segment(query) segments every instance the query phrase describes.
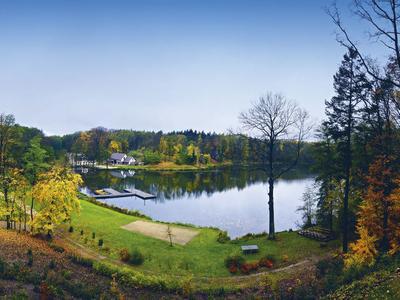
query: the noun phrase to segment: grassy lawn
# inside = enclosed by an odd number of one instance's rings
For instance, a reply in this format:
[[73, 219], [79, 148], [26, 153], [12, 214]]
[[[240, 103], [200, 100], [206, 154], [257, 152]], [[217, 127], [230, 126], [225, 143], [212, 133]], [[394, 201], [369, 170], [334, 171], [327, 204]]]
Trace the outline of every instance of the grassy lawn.
[[[93, 249], [98, 250], [97, 242], [100, 238], [104, 240], [104, 247], [109, 248], [110, 252], [100, 251], [104, 255], [117, 259], [120, 248], [139, 249], [145, 256], [145, 261], [143, 265], [134, 268], [151, 273], [164, 273], [174, 275], [185, 275], [192, 274], [196, 277], [218, 277], [231, 276], [224, 264], [224, 259], [229, 255], [240, 254], [240, 245], [255, 244], [261, 249], [259, 253], [245, 256], [248, 261], [256, 260], [268, 254], [275, 255], [277, 260], [276, 267], [287, 265], [303, 260], [314, 255], [322, 255], [335, 246], [335, 242], [330, 243], [328, 248], [321, 248], [318, 242], [304, 238], [293, 232], [284, 232], [277, 234], [277, 241], [269, 241], [264, 237], [253, 238], [246, 240], [232, 241], [222, 244], [217, 242], [218, 230], [206, 228], [199, 228], [200, 233], [185, 246], [175, 245], [171, 248], [167, 242], [125, 230], [120, 227], [136, 220], [143, 220], [140, 218], [124, 214], [81, 200], [81, 213], [73, 218], [72, 226], [74, 227], [74, 233], [66, 233], [75, 240]], [[96, 232], [96, 239], [92, 240], [92, 232]], [[288, 257], [288, 261], [283, 261], [284, 254]], [[84, 234], [79, 234], [82, 229]]]

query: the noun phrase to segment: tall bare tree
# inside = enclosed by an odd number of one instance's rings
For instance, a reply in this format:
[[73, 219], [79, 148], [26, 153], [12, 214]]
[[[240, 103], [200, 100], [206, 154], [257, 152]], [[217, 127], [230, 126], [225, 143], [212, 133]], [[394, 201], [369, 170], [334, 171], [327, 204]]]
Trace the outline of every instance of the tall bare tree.
[[[352, 0], [352, 11], [354, 15], [358, 16], [361, 20], [365, 22], [368, 28], [368, 36], [370, 42], [380, 42], [387, 55], [393, 59], [393, 62], [397, 70], [400, 70], [400, 47], [399, 40], [400, 34], [399, 30], [400, 22], [400, 0]], [[367, 73], [375, 79], [380, 81], [384, 81], [388, 79], [380, 75], [381, 73], [376, 64], [376, 59], [371, 58], [366, 52], [362, 51], [358, 41], [354, 39], [342, 19], [341, 14], [335, 2], [331, 7], [327, 8], [326, 11], [338, 29], [337, 39], [339, 43], [349, 49], [354, 49], [357, 53]], [[400, 89], [400, 72], [398, 76], [390, 78], [394, 86]]]
[[[265, 143], [267, 147], [267, 171], [269, 178], [268, 182], [269, 188], [268, 196], [269, 214], [269, 239], [275, 239], [274, 204], [274, 187], [275, 181], [285, 173], [289, 171], [296, 166], [300, 156], [304, 140], [310, 131], [312, 126], [309, 122], [309, 116], [307, 112], [301, 109], [293, 102], [286, 99], [283, 95], [279, 94], [268, 93], [265, 97], [261, 97], [247, 112], [242, 112], [239, 117], [243, 126], [249, 133], [254, 135]], [[291, 141], [296, 144], [296, 155], [290, 163], [282, 168], [277, 168], [276, 163], [276, 148], [282, 140]]]

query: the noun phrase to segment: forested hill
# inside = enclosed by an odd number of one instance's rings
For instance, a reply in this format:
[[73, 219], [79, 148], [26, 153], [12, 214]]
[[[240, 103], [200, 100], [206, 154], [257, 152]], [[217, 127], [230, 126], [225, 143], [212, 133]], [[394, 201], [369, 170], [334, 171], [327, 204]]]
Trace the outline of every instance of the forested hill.
[[[76, 153], [84, 154], [88, 160], [103, 162], [114, 152], [121, 152], [126, 153], [147, 164], [155, 164], [165, 161], [170, 161], [180, 164], [202, 164], [231, 162], [237, 164], [243, 164], [264, 163], [267, 155], [266, 145], [259, 140], [242, 135], [208, 133], [191, 130], [164, 133], [160, 131], [156, 132], [147, 131], [121, 130], [108, 129], [101, 127], [62, 136], [46, 136], [38, 129], [15, 125], [18, 143], [14, 152], [16, 161], [23, 154], [34, 137], [40, 138], [40, 144], [47, 152], [49, 160], [57, 160], [64, 159], [66, 153]], [[281, 141], [279, 147], [276, 147], [278, 163], [286, 163], [296, 158], [297, 144], [290, 141]], [[313, 161], [312, 150], [314, 143], [304, 143], [299, 165], [311, 165]]]

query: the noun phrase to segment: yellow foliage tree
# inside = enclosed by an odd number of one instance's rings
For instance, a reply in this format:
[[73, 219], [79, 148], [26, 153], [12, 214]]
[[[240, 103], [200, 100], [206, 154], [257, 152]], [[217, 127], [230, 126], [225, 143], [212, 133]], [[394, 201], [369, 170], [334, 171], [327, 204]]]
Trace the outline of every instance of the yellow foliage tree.
[[375, 257], [381, 252], [387, 252], [392, 255], [400, 251], [400, 187], [400, 180], [395, 178], [395, 173], [392, 167], [391, 158], [380, 157], [371, 164], [369, 171], [369, 175], [367, 176], [368, 188], [365, 196], [360, 206], [357, 223], [357, 231], [359, 235], [359, 239], [349, 247], [353, 250], [348, 256], [346, 261], [347, 265], [356, 264], [372, 263]]
[[108, 149], [110, 153], [117, 153], [122, 152], [122, 146], [120, 142], [113, 140], [109, 143]]
[[33, 189], [33, 193], [41, 208], [34, 219], [31, 223], [32, 232], [37, 233], [44, 233], [51, 236], [56, 226], [62, 223], [70, 220], [73, 212], [79, 212], [80, 205], [78, 197], [78, 187], [83, 183], [81, 176], [64, 167], [55, 166], [48, 172], [41, 175], [38, 182]]

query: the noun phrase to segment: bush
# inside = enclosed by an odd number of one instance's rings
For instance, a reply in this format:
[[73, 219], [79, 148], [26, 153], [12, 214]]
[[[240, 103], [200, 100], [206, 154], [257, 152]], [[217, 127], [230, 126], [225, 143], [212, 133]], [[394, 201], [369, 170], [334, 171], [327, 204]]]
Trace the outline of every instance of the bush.
[[54, 270], [56, 267], [56, 262], [52, 259], [49, 264], [49, 269]]
[[139, 265], [143, 264], [144, 260], [144, 256], [137, 248], [130, 253], [130, 256], [129, 263], [133, 265]]
[[74, 255], [69, 255], [70, 260], [74, 263], [83, 266], [88, 267], [92, 267], [94, 262], [93, 260], [88, 258], [84, 258], [80, 256]]
[[218, 235], [217, 242], [221, 243], [225, 243], [229, 241], [230, 241], [230, 237], [228, 235], [226, 231], [220, 231]]
[[262, 257], [259, 261], [259, 266], [263, 267], [272, 268], [274, 264], [273, 261], [272, 261], [269, 259], [265, 257], [263, 259]]
[[65, 252], [65, 249], [63, 247], [53, 244], [51, 244], [48, 246], [56, 252], [61, 253]]
[[131, 256], [128, 250], [129, 249], [124, 248], [120, 250], [119, 254], [120, 260], [124, 262], [128, 262], [131, 258]]
[[232, 266], [237, 266], [235, 267], [239, 268], [245, 263], [245, 259], [241, 256], [239, 255], [235, 255], [237, 256], [228, 256], [225, 260], [225, 265], [228, 269], [229, 268]]
[[33, 254], [31, 249], [28, 249], [27, 253], [28, 259], [27, 266], [32, 267], [33, 263]]
[[84, 231], [82, 229], [80, 232], [81, 237], [82, 236], [84, 235]]
[[94, 232], [92, 232], [92, 239], [95, 239], [96, 237], [96, 233]]
[[269, 254], [267, 256], [266, 254], [263, 258], [263, 259], [268, 260], [275, 264], [277, 261], [277, 259], [275, 255]]
[[74, 230], [74, 227], [72, 226], [69, 227], [69, 231], [71, 234]]
[[103, 239], [99, 239], [98, 244], [99, 247], [102, 247], [104, 242], [103, 243]]

